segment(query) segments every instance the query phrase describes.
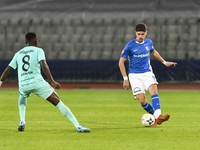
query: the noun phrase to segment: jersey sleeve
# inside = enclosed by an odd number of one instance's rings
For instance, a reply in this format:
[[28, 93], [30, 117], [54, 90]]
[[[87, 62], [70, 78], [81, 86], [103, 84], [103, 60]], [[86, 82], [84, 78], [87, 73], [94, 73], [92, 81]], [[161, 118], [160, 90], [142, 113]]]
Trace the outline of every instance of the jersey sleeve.
[[129, 49], [130, 51], [129, 44], [127, 44], [124, 48], [121, 53], [121, 57], [126, 58], [127, 59], [129, 55]]
[[153, 42], [151, 40], [150, 45], [150, 52], [154, 51], [155, 47], [154, 49]]
[[46, 60], [45, 55], [43, 49], [39, 49], [38, 56], [38, 62], [40, 62], [42, 60]]
[[13, 68], [14, 69], [16, 69], [18, 67], [17, 58], [17, 53], [16, 53], [13, 58], [9, 64], [9, 66]]

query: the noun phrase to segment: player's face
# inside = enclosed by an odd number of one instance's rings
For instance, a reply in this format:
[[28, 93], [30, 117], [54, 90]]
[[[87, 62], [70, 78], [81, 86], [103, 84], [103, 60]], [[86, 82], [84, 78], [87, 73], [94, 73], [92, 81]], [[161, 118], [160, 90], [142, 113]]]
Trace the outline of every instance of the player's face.
[[136, 34], [136, 41], [141, 43], [142, 42], [143, 42], [146, 37], [147, 33], [148, 32], [141, 31], [137, 31]]

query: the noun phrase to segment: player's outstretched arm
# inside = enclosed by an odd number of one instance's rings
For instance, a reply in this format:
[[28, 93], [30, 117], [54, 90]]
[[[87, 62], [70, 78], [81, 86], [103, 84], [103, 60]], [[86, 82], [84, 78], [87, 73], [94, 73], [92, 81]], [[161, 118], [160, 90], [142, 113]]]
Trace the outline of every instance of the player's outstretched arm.
[[165, 66], [169, 67], [173, 65], [174, 67], [178, 64], [175, 62], [173, 62], [165, 61], [156, 50], [155, 50], [151, 52], [152, 56], [155, 57], [158, 61], [162, 62]]
[[2, 74], [0, 78], [0, 88], [1, 86], [1, 85], [5, 79], [10, 73], [13, 69], [12, 67], [8, 66], [7, 67]]
[[54, 81], [54, 80], [51, 74], [49, 67], [46, 62], [45, 60], [41, 60], [40, 63], [43, 71], [46, 75], [50, 81], [52, 86], [56, 89], [59, 89], [60, 88], [60, 84], [58, 82]]

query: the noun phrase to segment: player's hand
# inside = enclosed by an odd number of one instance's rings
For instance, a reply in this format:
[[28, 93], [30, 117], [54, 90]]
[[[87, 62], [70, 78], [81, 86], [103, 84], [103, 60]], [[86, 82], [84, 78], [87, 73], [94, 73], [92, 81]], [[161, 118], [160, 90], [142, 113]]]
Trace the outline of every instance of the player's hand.
[[124, 90], [125, 89], [129, 89], [129, 80], [124, 80], [123, 85]]
[[51, 82], [52, 87], [55, 89], [60, 89], [60, 87], [61, 87], [59, 83], [54, 81], [55, 82]]
[[165, 66], [166, 65], [168, 67], [169, 67], [173, 65], [175, 68], [177, 64], [178, 63], [172, 62], [166, 62]]

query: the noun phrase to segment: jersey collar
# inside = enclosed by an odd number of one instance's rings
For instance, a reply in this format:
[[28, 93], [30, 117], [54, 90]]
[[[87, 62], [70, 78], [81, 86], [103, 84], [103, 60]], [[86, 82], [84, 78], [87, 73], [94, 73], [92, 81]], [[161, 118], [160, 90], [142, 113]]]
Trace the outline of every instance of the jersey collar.
[[136, 41], [136, 38], [135, 41], [137, 44], [143, 44], [144, 42], [144, 41], [140, 43]]

